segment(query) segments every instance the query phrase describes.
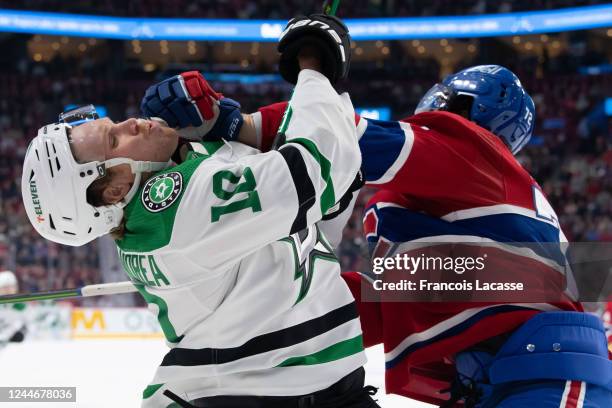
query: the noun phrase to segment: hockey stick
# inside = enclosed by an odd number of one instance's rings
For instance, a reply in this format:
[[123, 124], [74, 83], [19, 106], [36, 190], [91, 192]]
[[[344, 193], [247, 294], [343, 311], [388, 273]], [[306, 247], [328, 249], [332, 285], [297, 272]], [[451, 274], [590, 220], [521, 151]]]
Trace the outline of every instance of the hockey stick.
[[88, 297], [106, 295], [111, 295], [136, 292], [137, 290], [133, 283], [129, 281], [119, 282], [101, 284], [87, 285], [79, 288], [51, 291], [0, 296], [0, 304], [13, 303], [18, 303], [32, 301], [75, 298], [82, 297]]
[[335, 16], [340, 2], [340, 0], [334, 0], [330, 2], [329, 0], [325, 0], [323, 6], [323, 13], [328, 15]]

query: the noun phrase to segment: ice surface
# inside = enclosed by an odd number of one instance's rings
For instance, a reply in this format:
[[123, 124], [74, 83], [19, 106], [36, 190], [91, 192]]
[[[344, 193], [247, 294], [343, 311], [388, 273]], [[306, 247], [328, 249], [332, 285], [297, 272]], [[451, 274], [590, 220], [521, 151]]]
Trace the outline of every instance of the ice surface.
[[[32, 341], [19, 344], [11, 344], [0, 350], [0, 386], [77, 386], [77, 403], [26, 403], [2, 404], [2, 406], [21, 408], [82, 408], [139, 407], [141, 394], [167, 350], [162, 340], [89, 340], [67, 341]], [[383, 388], [383, 354], [381, 348], [370, 348], [368, 352], [369, 363], [366, 367], [368, 383]], [[412, 408], [433, 406], [399, 397], [384, 395], [379, 390], [379, 402], [383, 408]]]

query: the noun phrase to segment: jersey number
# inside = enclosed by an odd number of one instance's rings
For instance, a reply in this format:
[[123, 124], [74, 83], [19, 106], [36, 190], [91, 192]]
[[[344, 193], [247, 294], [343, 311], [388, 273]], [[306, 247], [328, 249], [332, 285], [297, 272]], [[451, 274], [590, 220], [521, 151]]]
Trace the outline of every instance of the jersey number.
[[224, 205], [211, 207], [211, 221], [214, 222], [218, 221], [222, 215], [240, 211], [244, 209], [251, 208], [253, 212], [257, 212], [261, 211], [261, 205], [257, 191], [255, 190], [256, 184], [253, 174], [250, 168], [246, 167], [243, 172], [242, 176], [236, 175], [230, 171], [224, 170], [215, 173], [213, 177], [213, 192], [217, 198], [228, 201], [233, 199], [237, 195], [242, 198]]

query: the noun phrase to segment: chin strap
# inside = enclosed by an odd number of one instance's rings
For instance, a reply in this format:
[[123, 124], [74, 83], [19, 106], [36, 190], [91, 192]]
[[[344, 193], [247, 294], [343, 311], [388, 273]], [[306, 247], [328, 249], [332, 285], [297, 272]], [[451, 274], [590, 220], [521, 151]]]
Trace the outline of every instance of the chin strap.
[[135, 178], [133, 183], [130, 189], [126, 195], [118, 204], [119, 204], [121, 208], [125, 207], [132, 199], [135, 195], [139, 188], [142, 177], [142, 175], [139, 171], [138, 173], [135, 173]]
[[132, 199], [135, 195], [139, 188], [142, 180], [142, 173], [149, 173], [159, 171], [169, 166], [169, 162], [136, 161], [128, 158], [115, 158], [104, 161], [102, 164], [105, 168], [109, 168], [123, 164], [129, 164], [132, 172], [135, 176], [135, 179], [130, 189], [126, 195], [118, 204], [122, 208], [126, 206]]

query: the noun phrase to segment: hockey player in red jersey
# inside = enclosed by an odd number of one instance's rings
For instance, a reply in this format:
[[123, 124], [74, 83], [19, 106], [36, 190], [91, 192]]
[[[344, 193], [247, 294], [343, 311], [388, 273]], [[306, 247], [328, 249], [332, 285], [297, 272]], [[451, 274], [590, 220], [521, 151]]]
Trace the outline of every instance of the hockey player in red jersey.
[[[366, 180], [382, 189], [370, 199], [364, 217], [364, 229], [374, 257], [389, 257], [401, 251], [401, 243], [450, 241], [455, 242], [476, 241], [482, 244], [501, 242], [544, 244], [551, 248], [566, 241], [555, 213], [537, 184], [513, 157], [530, 139], [535, 117], [532, 101], [511, 72], [500, 66], [478, 66], [453, 75], [431, 89], [418, 106], [416, 114], [395, 125], [403, 129], [405, 138], [390, 150], [398, 153], [373, 177], [375, 170], [368, 171], [368, 155], [374, 149], [362, 148]], [[384, 342], [388, 391], [425, 401], [450, 406], [461, 401], [468, 406], [539, 407], [560, 407], [565, 394], [579, 392], [588, 401], [603, 401], [610, 396], [612, 367], [601, 345], [601, 324], [590, 315], [558, 311], [582, 311], [580, 304], [569, 301], [559, 301], [554, 303], [453, 303], [360, 303], [362, 324], [366, 327], [366, 345]], [[360, 298], [362, 274], [344, 273], [356, 297]], [[572, 371], [566, 368], [574, 363], [566, 359], [571, 352], [584, 356], [582, 368]], [[571, 333], [585, 341], [577, 349], [567, 345]], [[392, 133], [392, 124], [368, 121], [368, 126], [386, 127], [385, 134]], [[538, 364], [543, 368], [538, 372], [525, 370], [525, 364]], [[590, 358], [598, 359], [599, 366], [586, 367]], [[564, 336], [551, 327], [565, 325]], [[547, 261], [555, 258], [551, 254], [543, 254]], [[539, 386], [549, 389], [543, 394]]]
[[[389, 257], [401, 251], [401, 244], [416, 241], [432, 242], [448, 239], [457, 241], [550, 243], [560, 245], [566, 241], [555, 213], [537, 184], [512, 156], [529, 141], [535, 120], [533, 103], [514, 74], [500, 66], [477, 66], [453, 75], [431, 89], [421, 101], [415, 115], [397, 122], [376, 121], [357, 117], [365, 182], [380, 189], [369, 202], [364, 218], [364, 229], [374, 257]], [[481, 407], [605, 407], [612, 401], [612, 367], [608, 358], [602, 324], [596, 318], [583, 313], [579, 303], [567, 300], [551, 303], [500, 302], [436, 303], [359, 302], [366, 346], [383, 343], [385, 349], [387, 391], [432, 403]], [[242, 135], [250, 133], [250, 141], [263, 150], [268, 149], [278, 130], [286, 104], [281, 103], [266, 107], [247, 117]], [[357, 300], [361, 300], [365, 275], [347, 271], [344, 276]], [[229, 137], [226, 123], [231, 115], [223, 112], [206, 137]], [[235, 116], [235, 111], [222, 99], [217, 104]], [[143, 112], [152, 115], [149, 110], [145, 99]]]

